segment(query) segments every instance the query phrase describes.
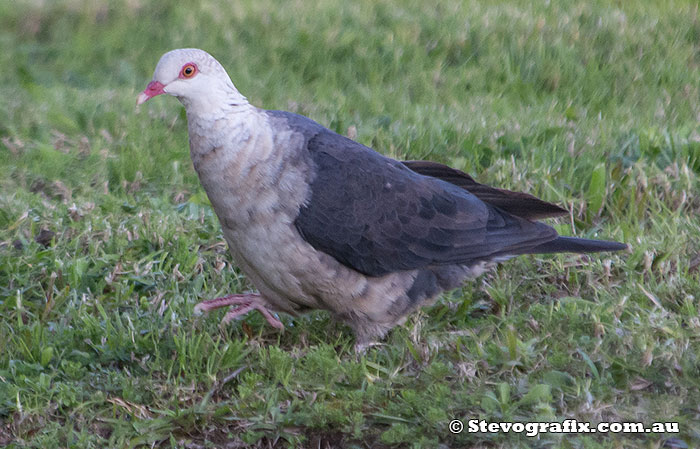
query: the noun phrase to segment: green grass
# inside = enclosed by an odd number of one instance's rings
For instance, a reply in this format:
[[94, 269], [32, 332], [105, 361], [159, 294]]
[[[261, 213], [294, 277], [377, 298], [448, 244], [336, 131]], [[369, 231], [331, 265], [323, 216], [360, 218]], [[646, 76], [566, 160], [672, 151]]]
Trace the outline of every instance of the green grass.
[[[399, 447], [676, 448], [700, 445], [700, 125], [700, 15], [695, 2], [530, 2], [418, 1], [228, 2], [208, 1], [182, 9], [161, 2], [64, 0], [53, 2], [0, 2], [0, 99], [0, 445], [11, 447]], [[510, 261], [412, 317], [380, 346], [356, 357], [351, 332], [320, 311], [298, 319], [282, 317], [287, 329], [279, 334], [255, 314], [228, 327], [219, 327], [220, 313], [199, 319], [191, 314], [197, 301], [251, 288], [229, 257], [219, 227], [189, 161], [185, 119], [181, 106], [172, 97], [153, 100], [136, 112], [133, 106], [163, 51], [185, 46], [205, 48], [223, 63], [240, 91], [256, 105], [302, 113], [343, 134], [355, 126], [358, 140], [396, 158], [428, 158], [460, 168], [493, 185], [524, 190], [570, 208], [571, 218], [552, 222], [562, 234], [625, 240], [632, 249], [619, 255], [523, 257]], [[680, 434], [584, 435], [451, 434], [446, 425], [452, 418], [498, 421], [678, 421]]]

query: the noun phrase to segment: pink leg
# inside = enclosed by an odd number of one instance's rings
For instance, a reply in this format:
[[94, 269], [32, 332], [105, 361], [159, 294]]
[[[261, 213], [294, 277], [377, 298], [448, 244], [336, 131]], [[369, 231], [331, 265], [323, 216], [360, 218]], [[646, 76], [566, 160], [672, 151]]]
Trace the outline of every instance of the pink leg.
[[265, 317], [269, 324], [278, 329], [284, 329], [284, 325], [276, 318], [271, 313], [266, 307], [266, 303], [259, 294], [237, 294], [203, 301], [197, 304], [194, 309], [195, 313], [207, 312], [219, 308], [227, 306], [232, 306], [223, 319], [222, 323], [227, 324], [232, 320], [245, 314], [254, 309], [259, 311]]

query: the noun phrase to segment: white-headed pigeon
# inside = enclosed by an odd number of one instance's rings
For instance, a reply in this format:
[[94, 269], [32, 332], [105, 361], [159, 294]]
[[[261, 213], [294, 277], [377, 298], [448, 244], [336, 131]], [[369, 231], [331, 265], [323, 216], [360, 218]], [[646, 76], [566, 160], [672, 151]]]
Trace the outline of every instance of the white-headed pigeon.
[[430, 304], [444, 291], [454, 289], [496, 263], [517, 255], [538, 253], [618, 251], [626, 248], [626, 244], [559, 236], [553, 228], [535, 220], [566, 214], [566, 210], [527, 194], [498, 189], [475, 182], [469, 175], [441, 164], [424, 161], [399, 162], [332, 131], [305, 117], [290, 112], [262, 110], [252, 105], [235, 88], [221, 63], [200, 49], [179, 49], [163, 54], [147, 87], [138, 97], [138, 105], [159, 94], [175, 95], [186, 108], [191, 159], [219, 220], [234, 260], [260, 293], [239, 294], [201, 302], [195, 309], [205, 311], [232, 305], [224, 319], [225, 323], [256, 308], [274, 327], [284, 327], [270, 310], [296, 315], [313, 309], [325, 309], [354, 330], [359, 348], [380, 338], [418, 307]]

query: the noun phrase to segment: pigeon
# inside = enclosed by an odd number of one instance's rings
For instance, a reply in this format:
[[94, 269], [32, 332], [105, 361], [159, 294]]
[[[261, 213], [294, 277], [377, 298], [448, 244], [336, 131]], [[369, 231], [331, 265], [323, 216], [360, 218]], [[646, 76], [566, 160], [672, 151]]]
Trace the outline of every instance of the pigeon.
[[293, 113], [255, 108], [235, 87], [221, 63], [201, 49], [178, 49], [165, 53], [156, 66], [153, 78], [136, 100], [139, 105], [160, 94], [173, 95], [185, 106], [192, 164], [218, 218], [233, 259], [258, 291], [202, 301], [194, 307], [197, 313], [229, 306], [222, 322], [227, 323], [257, 309], [272, 326], [283, 329], [278, 312], [296, 316], [312, 310], [325, 310], [354, 331], [357, 349], [373, 344], [420, 307], [433, 304], [442, 292], [454, 290], [498, 263], [518, 255], [542, 253], [619, 251], [628, 247], [624, 243], [559, 236], [554, 228], [537, 220], [568, 214], [566, 210], [530, 195], [480, 184], [467, 174], [439, 163], [427, 161], [397, 161], [330, 130], [308, 118]]

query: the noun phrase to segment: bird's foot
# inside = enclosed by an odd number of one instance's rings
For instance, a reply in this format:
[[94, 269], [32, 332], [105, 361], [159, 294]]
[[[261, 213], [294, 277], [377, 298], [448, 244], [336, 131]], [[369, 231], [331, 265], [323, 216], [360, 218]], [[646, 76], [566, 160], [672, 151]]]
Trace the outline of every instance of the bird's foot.
[[384, 344], [378, 341], [365, 341], [363, 342], [357, 342], [354, 347], [354, 352], [355, 350], [356, 355], [360, 356], [366, 353], [369, 348], [381, 346]]
[[223, 324], [227, 324], [234, 319], [244, 315], [254, 309], [259, 311], [266, 319], [269, 324], [278, 329], [284, 329], [282, 322], [274, 316], [271, 311], [267, 309], [267, 302], [262, 298], [260, 294], [252, 294], [236, 294], [204, 301], [197, 304], [194, 309], [194, 314], [199, 314], [223, 307], [231, 306], [231, 309], [227, 312], [222, 321]]

